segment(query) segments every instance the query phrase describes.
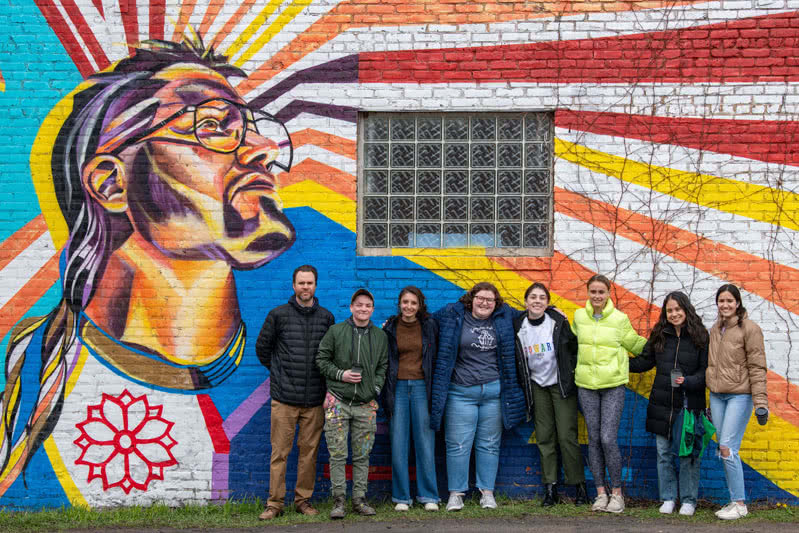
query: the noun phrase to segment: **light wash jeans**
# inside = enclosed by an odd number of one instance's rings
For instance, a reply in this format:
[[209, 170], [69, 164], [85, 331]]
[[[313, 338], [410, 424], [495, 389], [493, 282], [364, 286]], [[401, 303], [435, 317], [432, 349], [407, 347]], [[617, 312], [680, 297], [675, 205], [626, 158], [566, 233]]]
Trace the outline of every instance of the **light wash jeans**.
[[716, 393], [710, 392], [710, 400], [712, 420], [717, 429], [718, 445], [728, 447], [731, 454], [727, 457], [721, 456], [723, 464], [731, 501], [745, 501], [745, 492], [743, 470], [739, 452], [744, 433], [753, 410], [753, 402], [750, 394], [736, 394]]
[[445, 431], [448, 490], [452, 492], [465, 492], [468, 488], [470, 454], [473, 444], [475, 449], [476, 485], [480, 489], [493, 491], [498, 467], [503, 424], [501, 408], [499, 379], [489, 383], [465, 387], [451, 382], [448, 390]]
[[[662, 501], [677, 501], [678, 476], [675, 467], [675, 461], [678, 457], [679, 442], [682, 431], [683, 417], [682, 410], [673, 422], [671, 440], [660, 435], [656, 435], [657, 465], [660, 497]], [[680, 502], [695, 505], [697, 501], [700, 473], [700, 456], [695, 459], [689, 457], [679, 457], [679, 496]]]
[[395, 389], [394, 408], [390, 421], [392, 464], [392, 502], [411, 504], [409, 470], [409, 454], [411, 435], [412, 433], [416, 460], [417, 501], [424, 503], [439, 503], [435, 462], [435, 432], [431, 429], [425, 380], [397, 380]]

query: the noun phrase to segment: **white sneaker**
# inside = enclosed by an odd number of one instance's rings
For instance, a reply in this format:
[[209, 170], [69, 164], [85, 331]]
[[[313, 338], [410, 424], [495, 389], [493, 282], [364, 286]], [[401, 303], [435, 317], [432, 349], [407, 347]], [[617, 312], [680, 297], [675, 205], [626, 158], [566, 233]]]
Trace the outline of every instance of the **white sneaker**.
[[394, 508], [395, 511], [402, 512], [406, 512], [408, 511], [410, 507], [408, 504], [404, 503], [397, 503]]
[[436, 512], [434, 511], [439, 511], [439, 507], [438, 503], [433, 502], [429, 502], [424, 504], [424, 510], [427, 511]]
[[604, 511], [608, 504], [609, 499], [607, 493], [598, 494], [594, 502], [591, 507], [591, 511]]
[[721, 513], [728, 511], [734, 504], [734, 502], [730, 502], [724, 506], [719, 510], [715, 512], [715, 516], [719, 517]]
[[660, 506], [659, 511], [662, 514], [672, 514], [675, 508], [675, 501], [673, 500], [666, 500], [668, 501], [664, 501], [662, 505]]
[[622, 513], [625, 508], [625, 504], [623, 496], [614, 494], [613, 493], [610, 497], [608, 504], [604, 511], [612, 513]]
[[497, 504], [494, 497], [493, 491], [481, 491], [482, 495], [479, 503], [480, 503], [481, 508], [488, 509], [497, 509]]
[[446, 511], [450, 512], [454, 511], [458, 511], [463, 509], [463, 493], [455, 492], [450, 492], [449, 498], [446, 507]]
[[723, 520], [733, 520], [738, 519], [744, 517], [748, 515], [748, 511], [746, 505], [738, 503], [733, 503], [729, 508], [723, 509], [716, 513], [717, 517]]
[[695, 504], [685, 503], [683, 503], [680, 508], [679, 510], [679, 514], [685, 516], [693, 516], [695, 512], [696, 508]]

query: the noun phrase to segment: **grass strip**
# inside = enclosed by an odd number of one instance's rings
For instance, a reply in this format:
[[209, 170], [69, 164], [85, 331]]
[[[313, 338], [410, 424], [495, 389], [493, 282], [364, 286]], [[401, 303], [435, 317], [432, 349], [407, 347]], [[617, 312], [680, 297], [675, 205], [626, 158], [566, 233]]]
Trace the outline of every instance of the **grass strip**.
[[[5, 533], [82, 530], [101, 530], [127, 528], [221, 529], [226, 528], [255, 528], [267, 525], [257, 518], [263, 509], [263, 503], [259, 501], [244, 502], [228, 502], [216, 505], [190, 505], [173, 508], [162, 505], [93, 510], [78, 507], [29, 511], [0, 510], [0, 531]], [[466, 505], [462, 511], [455, 513], [444, 512], [444, 501], [439, 512], [426, 512], [418, 504], [406, 512], [394, 512], [392, 503], [388, 502], [375, 505], [378, 514], [374, 517], [361, 517], [349, 512], [343, 522], [404, 520], [419, 521], [430, 519], [505, 519], [535, 517], [554, 517], [575, 518], [591, 516], [589, 506], [577, 506], [567, 503], [548, 508], [542, 508], [539, 500], [521, 500], [504, 497], [497, 497], [498, 510], [480, 509], [477, 497], [466, 499]], [[768, 522], [799, 523], [799, 509], [781, 504], [758, 503], [749, 506], [750, 516], [735, 522], [753, 524]], [[327, 523], [332, 501], [313, 502], [320, 514], [314, 518], [295, 513], [293, 505], [286, 508], [285, 513], [268, 523], [276, 525], [289, 525], [307, 523]], [[666, 518], [658, 512], [659, 502], [643, 501], [629, 502], [624, 515], [637, 519], [650, 520]], [[676, 523], [694, 524], [719, 522], [713, 513], [719, 506], [706, 502], [701, 502], [694, 517], [682, 517], [675, 514], [668, 518]]]

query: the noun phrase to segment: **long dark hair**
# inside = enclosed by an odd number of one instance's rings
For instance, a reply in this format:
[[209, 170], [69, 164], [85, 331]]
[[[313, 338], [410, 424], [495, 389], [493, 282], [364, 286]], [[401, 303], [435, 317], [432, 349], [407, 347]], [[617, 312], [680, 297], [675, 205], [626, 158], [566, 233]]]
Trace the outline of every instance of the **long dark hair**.
[[653, 347], [655, 352], [659, 353], [663, 351], [665, 346], [665, 338], [664, 331], [666, 327], [670, 325], [667, 319], [666, 307], [670, 300], [674, 300], [684, 312], [686, 316], [685, 322], [683, 328], [687, 332], [694, 344], [699, 348], [707, 346], [709, 341], [709, 335], [701, 319], [696, 312], [687, 295], [679, 291], [675, 291], [668, 294], [665, 298], [658, 321], [653, 328], [651, 334], [650, 339], [654, 339], [654, 343]]
[[[125, 215], [109, 213], [86, 192], [81, 179], [84, 165], [93, 158], [105, 140], [151, 123], [159, 106], [143, 104], [168, 82], [153, 78], [156, 73], [172, 65], [182, 63], [196, 64], [212, 69], [227, 77], [234, 75], [246, 77], [242, 71], [226, 63], [226, 58], [205, 47], [197, 34], [179, 44], [163, 41], [145, 41], [132, 57], [121, 60], [112, 70], [91, 75], [74, 96], [72, 109], [59, 131], [54, 143], [51, 167], [56, 196], [69, 230], [69, 235], [61, 256], [62, 300], [47, 316], [22, 320], [12, 331], [7, 350], [5, 369], [6, 385], [0, 399], [0, 497], [24, 470], [39, 447], [51, 434], [60, 417], [68, 372], [68, 356], [76, 350], [80, 315], [92, 299], [98, 280], [102, 278], [110, 255], [133, 231]], [[33, 335], [43, 327], [40, 358], [39, 387], [34, 404], [21, 434], [14, 440], [14, 431], [19, 422], [23, 367]], [[130, 116], [113, 127], [110, 123], [123, 112], [133, 109]]]
[[496, 287], [491, 282], [480, 282], [475, 285], [458, 300], [463, 303], [465, 308], [470, 311], [472, 310], [473, 301], [476, 294], [481, 291], [486, 290], [493, 292], [495, 299], [495, 310], [500, 308], [504, 303], [504, 301]]
[[429, 316], [423, 292], [415, 286], [410, 285], [403, 288], [400, 292], [398, 298], [398, 309], [400, 317], [401, 315], [401, 301], [403, 296], [408, 293], [415, 295], [419, 303], [419, 307], [416, 314], [417, 320], [423, 320]]
[[724, 284], [716, 291], [715, 301], [718, 306], [718, 300], [722, 292], [729, 292], [737, 302], [738, 306], [736, 310], [736, 315], [738, 319], [737, 326], [742, 327], [742, 322], [747, 312], [742, 302], [740, 291], [734, 284]]

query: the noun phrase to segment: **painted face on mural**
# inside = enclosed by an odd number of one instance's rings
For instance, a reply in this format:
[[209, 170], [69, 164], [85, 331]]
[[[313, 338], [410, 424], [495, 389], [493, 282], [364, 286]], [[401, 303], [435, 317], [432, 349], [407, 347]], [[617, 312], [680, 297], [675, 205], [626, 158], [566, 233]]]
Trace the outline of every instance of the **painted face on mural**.
[[275, 178], [269, 165], [279, 156], [280, 149], [274, 140], [261, 136], [245, 118], [244, 139], [238, 148], [227, 153], [212, 150], [198, 142], [201, 137], [217, 135], [235, 118], [241, 119], [244, 102], [223, 76], [212, 70], [196, 65], [176, 65], [159, 72], [155, 77], [169, 82], [154, 95], [160, 104], [152, 124], [157, 124], [189, 106], [211, 101], [199, 111], [183, 113], [135, 145], [124, 150], [119, 156], [128, 163], [127, 214], [135, 230], [171, 258], [198, 260], [222, 258], [238, 268], [255, 268], [264, 264], [289, 247], [295, 239], [294, 229], [283, 212]]

